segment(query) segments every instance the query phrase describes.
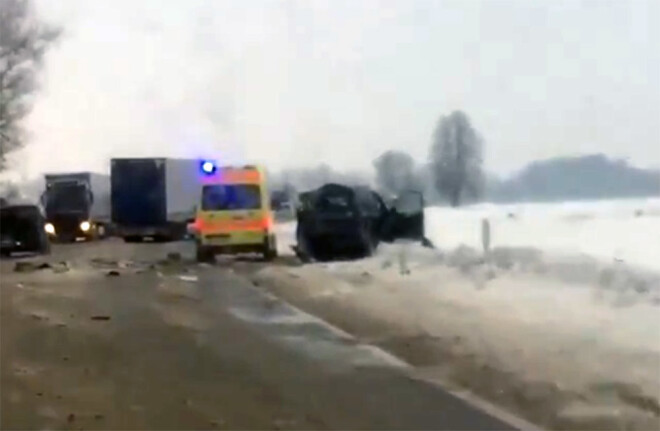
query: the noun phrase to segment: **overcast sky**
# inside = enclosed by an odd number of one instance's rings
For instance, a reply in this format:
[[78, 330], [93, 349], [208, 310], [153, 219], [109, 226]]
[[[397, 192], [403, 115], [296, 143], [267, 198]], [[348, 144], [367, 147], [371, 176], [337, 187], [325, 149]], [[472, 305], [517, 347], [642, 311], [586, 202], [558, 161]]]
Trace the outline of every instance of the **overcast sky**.
[[486, 167], [505, 175], [533, 159], [600, 151], [645, 166], [660, 166], [660, 9], [658, 1], [529, 1], [331, 0], [325, 1], [37, 0], [41, 15], [65, 27], [63, 39], [48, 55], [42, 89], [28, 122], [33, 141], [25, 157], [28, 171], [104, 168], [111, 156], [212, 156], [232, 162], [245, 160], [266, 162], [274, 168], [323, 162], [342, 168], [369, 167], [373, 158], [388, 148], [406, 149], [421, 161], [426, 159], [432, 131], [439, 116], [457, 108], [466, 111], [487, 142]]

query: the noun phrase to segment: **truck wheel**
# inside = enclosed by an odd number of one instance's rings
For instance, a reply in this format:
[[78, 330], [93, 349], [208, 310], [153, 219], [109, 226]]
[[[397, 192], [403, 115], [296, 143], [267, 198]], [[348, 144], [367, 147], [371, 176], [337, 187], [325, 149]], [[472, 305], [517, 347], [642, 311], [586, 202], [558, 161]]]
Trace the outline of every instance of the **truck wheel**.
[[208, 263], [214, 261], [215, 255], [211, 248], [200, 245], [196, 245], [196, 261], [202, 263]]
[[98, 225], [96, 231], [96, 235], [97, 239], [104, 239], [106, 236], [106, 229], [104, 225]]
[[50, 241], [46, 238], [44, 239], [43, 239], [40, 245], [39, 252], [41, 254], [45, 255], [49, 255], [51, 252], [51, 246]]

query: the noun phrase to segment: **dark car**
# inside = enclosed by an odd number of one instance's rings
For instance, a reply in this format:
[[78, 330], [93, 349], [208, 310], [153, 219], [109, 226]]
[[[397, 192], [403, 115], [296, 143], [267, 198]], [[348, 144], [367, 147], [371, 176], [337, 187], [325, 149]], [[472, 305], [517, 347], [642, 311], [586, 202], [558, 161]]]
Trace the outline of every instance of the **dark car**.
[[0, 254], [3, 256], [8, 256], [15, 252], [31, 252], [35, 253], [46, 254], [50, 252], [50, 243], [44, 228], [45, 224], [45, 219], [39, 207], [35, 205], [3, 205], [0, 209]]
[[424, 232], [423, 197], [421, 193], [412, 191], [402, 194], [391, 207], [387, 206], [379, 194], [367, 187], [361, 186], [349, 186], [331, 183], [312, 191], [300, 194], [297, 212], [297, 226], [296, 235], [297, 243], [295, 250], [299, 257], [320, 260], [327, 260], [339, 257], [359, 257], [371, 255], [381, 241], [389, 242], [399, 239], [407, 239], [423, 241]]

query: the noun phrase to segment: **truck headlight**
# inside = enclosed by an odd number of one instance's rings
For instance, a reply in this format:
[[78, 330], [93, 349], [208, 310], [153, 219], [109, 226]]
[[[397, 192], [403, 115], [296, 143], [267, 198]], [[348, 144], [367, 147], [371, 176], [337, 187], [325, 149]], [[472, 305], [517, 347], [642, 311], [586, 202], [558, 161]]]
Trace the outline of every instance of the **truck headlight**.
[[88, 221], [84, 221], [80, 223], [80, 229], [84, 232], [90, 231], [91, 225]]
[[55, 234], [55, 230], [54, 225], [50, 223], [46, 223], [44, 227], [45, 231], [49, 234], [53, 235]]

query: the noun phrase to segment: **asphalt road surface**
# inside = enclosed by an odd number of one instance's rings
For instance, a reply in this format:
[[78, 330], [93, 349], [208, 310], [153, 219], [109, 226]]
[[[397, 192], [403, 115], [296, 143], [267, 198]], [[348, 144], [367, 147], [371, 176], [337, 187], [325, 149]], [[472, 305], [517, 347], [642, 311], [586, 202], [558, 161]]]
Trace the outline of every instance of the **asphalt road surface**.
[[[0, 424], [3, 429], [425, 429], [469, 430], [514, 428], [429, 383], [413, 378], [400, 362], [375, 348], [357, 343], [351, 337], [269, 295], [265, 286], [255, 287], [226, 261], [206, 267], [187, 261], [193, 253], [189, 244], [130, 244], [109, 240], [96, 243], [57, 246], [47, 259], [53, 267], [14, 272], [15, 260], [1, 262], [1, 405]], [[184, 261], [162, 261], [169, 252], [182, 252]], [[69, 261], [68, 266], [58, 266], [58, 261]]]

